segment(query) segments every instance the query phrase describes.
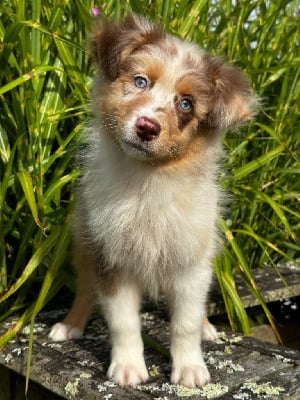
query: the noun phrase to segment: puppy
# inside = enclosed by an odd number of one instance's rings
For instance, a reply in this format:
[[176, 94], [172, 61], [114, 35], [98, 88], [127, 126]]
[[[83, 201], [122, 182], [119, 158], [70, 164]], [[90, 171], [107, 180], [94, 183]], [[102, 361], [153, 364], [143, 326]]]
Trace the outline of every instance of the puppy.
[[155, 298], [163, 291], [170, 307], [172, 372], [171, 382], [193, 387], [203, 385], [209, 381], [210, 376], [202, 356], [201, 339], [216, 339], [216, 329], [206, 320], [205, 303], [212, 276], [212, 262], [216, 249], [216, 223], [220, 198], [217, 186], [218, 160], [221, 155], [220, 132], [236, 127], [252, 116], [255, 100], [246, 77], [236, 68], [226, 65], [222, 59], [212, 56], [194, 44], [166, 34], [163, 30], [142, 17], [130, 15], [118, 24], [108, 23], [94, 27], [92, 35], [92, 52], [98, 68], [92, 98], [95, 117], [84, 132], [86, 145], [83, 163], [83, 175], [78, 185], [76, 206], [73, 217], [74, 261], [78, 274], [77, 294], [72, 308], [64, 321], [55, 325], [50, 334], [51, 339], [58, 341], [80, 337], [97, 302], [101, 304], [110, 330], [112, 349], [108, 376], [120, 385], [134, 385], [147, 380], [148, 374], [144, 359], [139, 312], [142, 294], [146, 293]]

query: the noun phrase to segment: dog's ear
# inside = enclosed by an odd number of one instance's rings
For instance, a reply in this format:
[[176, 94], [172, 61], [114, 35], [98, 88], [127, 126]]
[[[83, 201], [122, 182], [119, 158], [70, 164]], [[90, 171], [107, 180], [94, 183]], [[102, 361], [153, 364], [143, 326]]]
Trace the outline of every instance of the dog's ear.
[[208, 117], [208, 125], [219, 130], [225, 130], [231, 128], [236, 128], [244, 122], [250, 119], [254, 114], [258, 105], [258, 101], [251, 89], [248, 78], [238, 69], [225, 63], [223, 59], [218, 57], [212, 57], [208, 64], [208, 73], [210, 76], [214, 85], [215, 97], [213, 108]]
[[158, 41], [166, 35], [162, 28], [155, 25], [145, 18], [134, 14], [130, 14], [122, 21], [118, 24], [105, 21], [94, 26], [92, 30], [91, 45], [92, 54], [96, 62], [108, 80], [113, 81], [118, 77], [120, 71], [120, 67], [122, 63], [128, 56], [141, 48], [145, 45], [153, 43]]

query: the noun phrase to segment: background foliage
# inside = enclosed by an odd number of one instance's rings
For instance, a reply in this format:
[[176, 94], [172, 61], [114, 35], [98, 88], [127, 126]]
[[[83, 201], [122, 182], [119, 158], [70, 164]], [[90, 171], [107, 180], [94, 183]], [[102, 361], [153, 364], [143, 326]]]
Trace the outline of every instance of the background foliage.
[[250, 322], [235, 289], [234, 276], [239, 273], [261, 302], [268, 317], [273, 322], [252, 278], [252, 269], [270, 262], [275, 268], [279, 261], [296, 260], [300, 254], [299, 236], [300, 218], [299, 207], [300, 193], [299, 186], [300, 96], [299, 1], [285, 0], [278, 2], [256, 0], [235, 2], [226, 0], [212, 1], [195, 0], [165, 1], [17, 0], [2, 0], [0, 7], [0, 281], [0, 321], [17, 312], [22, 313], [15, 327], [0, 338], [0, 347], [31, 319], [64, 287], [73, 288], [73, 279], [70, 268], [68, 220], [72, 204], [72, 188], [78, 173], [71, 163], [74, 143], [88, 114], [87, 107], [93, 71], [86, 49], [91, 18], [91, 10], [95, 5], [110, 18], [117, 19], [130, 9], [154, 18], [164, 25], [169, 32], [197, 42], [214, 54], [223, 55], [230, 61], [240, 66], [250, 78], [257, 93], [262, 99], [262, 110], [254, 121], [238, 135], [229, 133], [223, 141], [228, 157], [223, 181], [232, 195], [231, 210], [220, 223], [227, 242], [223, 252], [216, 261], [216, 273], [221, 287], [231, 327], [249, 333]]

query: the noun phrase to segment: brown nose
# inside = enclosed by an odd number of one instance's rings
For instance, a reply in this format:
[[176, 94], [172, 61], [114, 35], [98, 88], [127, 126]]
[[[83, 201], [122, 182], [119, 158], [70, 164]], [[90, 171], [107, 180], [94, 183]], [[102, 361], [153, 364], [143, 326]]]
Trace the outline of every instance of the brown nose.
[[147, 117], [143, 116], [138, 118], [135, 124], [136, 134], [144, 141], [151, 141], [156, 138], [160, 134], [161, 128], [158, 122], [155, 121]]

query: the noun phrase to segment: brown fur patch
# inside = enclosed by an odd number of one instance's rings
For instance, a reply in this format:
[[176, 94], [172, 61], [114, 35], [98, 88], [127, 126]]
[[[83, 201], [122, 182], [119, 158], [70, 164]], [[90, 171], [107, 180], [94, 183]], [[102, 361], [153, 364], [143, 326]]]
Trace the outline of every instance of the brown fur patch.
[[112, 269], [108, 270], [102, 268], [104, 267], [100, 266], [99, 267], [97, 272], [97, 276], [98, 280], [97, 281], [98, 285], [97, 285], [103, 295], [110, 297], [116, 294], [123, 280], [121, 271], [116, 267]]
[[96, 268], [94, 258], [89, 250], [76, 235], [73, 242], [73, 258], [77, 273], [76, 297], [71, 310], [64, 321], [65, 324], [77, 327], [83, 331], [88, 320], [95, 308], [97, 301]]
[[96, 294], [99, 289], [106, 296], [111, 296], [115, 294], [122, 280], [122, 275], [121, 270], [117, 274], [118, 267], [107, 268], [107, 264], [99, 248], [94, 248], [94, 244], [90, 244], [85, 240], [79, 240], [78, 236], [74, 238], [73, 249], [74, 262], [77, 272], [77, 310], [82, 309], [81, 313], [90, 313], [91, 308], [94, 308], [97, 302]]
[[232, 128], [251, 117], [256, 101], [252, 94], [248, 78], [240, 71], [237, 68], [227, 65], [221, 57], [208, 57], [207, 70], [208, 75], [211, 77], [215, 86], [215, 101], [208, 119], [208, 125], [213, 128], [220, 129]]
[[122, 62], [131, 54], [132, 54], [146, 45], [157, 42], [165, 37], [165, 33], [161, 28], [149, 23], [146, 19], [138, 18], [131, 14], [126, 18], [124, 19], [120, 25], [106, 22], [103, 24], [94, 26], [92, 31], [91, 48], [94, 58], [104, 73], [107, 78], [111, 81], [115, 80], [119, 76], [121, 60]]

